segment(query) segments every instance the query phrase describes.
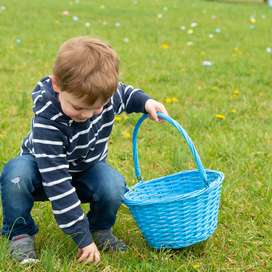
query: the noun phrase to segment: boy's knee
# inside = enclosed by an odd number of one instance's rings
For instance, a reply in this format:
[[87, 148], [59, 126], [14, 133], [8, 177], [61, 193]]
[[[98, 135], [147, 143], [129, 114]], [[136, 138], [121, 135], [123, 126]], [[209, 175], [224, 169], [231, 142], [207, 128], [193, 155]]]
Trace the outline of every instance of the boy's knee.
[[1, 181], [2, 186], [8, 184], [13, 184], [18, 186], [19, 188], [22, 183], [27, 183], [31, 182], [32, 183], [33, 178], [35, 175], [35, 168], [33, 165], [32, 160], [26, 159], [23, 158], [23, 156], [21, 157], [17, 157], [7, 163], [2, 170], [1, 177], [0, 181]]
[[122, 202], [124, 194], [128, 191], [128, 188], [126, 187], [126, 183], [122, 175], [118, 173], [119, 174], [115, 176], [104, 191], [106, 197], [109, 202]]

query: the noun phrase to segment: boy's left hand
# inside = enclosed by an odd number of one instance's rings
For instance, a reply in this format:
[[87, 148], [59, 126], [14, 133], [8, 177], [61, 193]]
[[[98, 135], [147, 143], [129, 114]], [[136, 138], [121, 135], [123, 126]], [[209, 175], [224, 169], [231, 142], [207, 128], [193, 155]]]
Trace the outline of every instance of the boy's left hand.
[[156, 112], [160, 112], [166, 115], [168, 115], [168, 114], [163, 104], [160, 103], [152, 99], [148, 99], [145, 104], [145, 109], [148, 114], [148, 117], [152, 120], [156, 121], [157, 122], [163, 123], [165, 120], [161, 118], [158, 117]]

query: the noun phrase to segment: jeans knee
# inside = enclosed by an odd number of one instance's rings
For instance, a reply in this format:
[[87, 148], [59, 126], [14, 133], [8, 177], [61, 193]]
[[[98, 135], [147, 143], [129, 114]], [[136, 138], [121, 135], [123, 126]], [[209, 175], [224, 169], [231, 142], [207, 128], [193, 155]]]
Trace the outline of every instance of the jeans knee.
[[106, 187], [104, 187], [104, 197], [106, 197], [107, 201], [111, 203], [120, 203], [123, 201], [123, 197], [124, 195], [127, 191], [126, 183], [122, 175], [118, 173], [119, 174], [114, 176], [116, 177], [113, 177], [112, 181], [108, 183]]
[[26, 157], [25, 158], [21, 157], [17, 157], [6, 164], [2, 170], [0, 182], [1, 182], [1, 186], [2, 188], [19, 189], [24, 187], [31, 188], [33, 187], [33, 181], [36, 174], [35, 167], [31, 161]]
[[[92, 167], [81, 174], [75, 177], [71, 184], [77, 187], [78, 194], [83, 195], [85, 201], [89, 198], [96, 202], [103, 202], [103, 204], [109, 203], [110, 204], [118, 203], [119, 204], [122, 202], [124, 194], [128, 191], [124, 177], [120, 173], [104, 162], [99, 162]], [[85, 184], [84, 187], [79, 184]], [[87, 188], [86, 192], [83, 191]], [[90, 193], [92, 196], [90, 197]]]

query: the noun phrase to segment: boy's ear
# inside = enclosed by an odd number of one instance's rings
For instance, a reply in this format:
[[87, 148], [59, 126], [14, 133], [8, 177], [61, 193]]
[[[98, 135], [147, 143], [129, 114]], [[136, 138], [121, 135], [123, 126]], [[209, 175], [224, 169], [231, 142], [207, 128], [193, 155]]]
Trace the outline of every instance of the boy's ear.
[[57, 82], [54, 76], [52, 76], [54, 75], [50, 76], [50, 78], [52, 82], [54, 91], [58, 93], [60, 92], [60, 91], [57, 85]]

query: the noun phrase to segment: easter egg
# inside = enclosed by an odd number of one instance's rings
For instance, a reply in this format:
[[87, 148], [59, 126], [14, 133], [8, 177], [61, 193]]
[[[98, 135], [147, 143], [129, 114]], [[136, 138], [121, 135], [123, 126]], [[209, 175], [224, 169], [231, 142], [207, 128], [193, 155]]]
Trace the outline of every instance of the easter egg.
[[203, 66], [211, 66], [213, 64], [209, 61], [204, 61], [203, 64]]

